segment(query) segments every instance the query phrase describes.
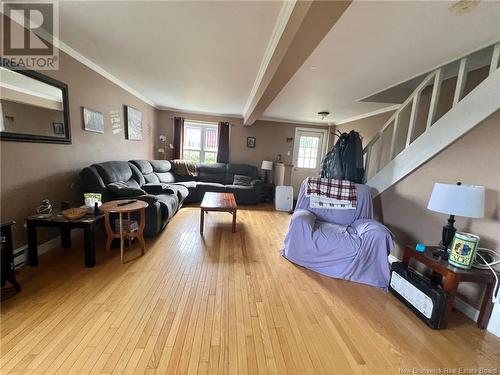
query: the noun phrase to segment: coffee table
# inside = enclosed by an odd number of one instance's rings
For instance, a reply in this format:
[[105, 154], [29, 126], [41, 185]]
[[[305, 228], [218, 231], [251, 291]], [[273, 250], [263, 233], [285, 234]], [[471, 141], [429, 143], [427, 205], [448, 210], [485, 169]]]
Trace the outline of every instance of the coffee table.
[[[121, 204], [134, 201], [130, 199], [125, 200], [119, 200], [106, 202], [100, 207], [105, 216], [105, 226], [107, 234], [106, 248], [109, 252], [113, 238], [120, 238], [120, 247], [121, 263], [124, 264], [124, 241], [126, 237], [129, 241], [135, 238], [139, 240], [141, 247], [141, 255], [144, 255], [145, 251], [145, 243], [143, 235], [145, 224], [145, 210], [148, 206], [148, 203], [140, 200], [135, 200], [135, 202], [123, 205]], [[110, 214], [118, 214], [119, 226], [119, 231], [115, 232], [111, 227]], [[131, 212], [140, 211], [140, 217], [137, 228], [130, 228], [132, 222], [131, 219]], [[127, 219], [123, 220], [123, 214], [127, 214]]]
[[206, 192], [201, 203], [200, 208], [201, 209], [200, 216], [200, 233], [203, 233], [204, 227], [204, 219], [205, 213], [210, 211], [225, 212], [231, 213], [233, 217], [232, 224], [232, 233], [235, 233], [236, 229], [236, 224], [237, 206], [234, 195], [233, 193], [226, 193]]

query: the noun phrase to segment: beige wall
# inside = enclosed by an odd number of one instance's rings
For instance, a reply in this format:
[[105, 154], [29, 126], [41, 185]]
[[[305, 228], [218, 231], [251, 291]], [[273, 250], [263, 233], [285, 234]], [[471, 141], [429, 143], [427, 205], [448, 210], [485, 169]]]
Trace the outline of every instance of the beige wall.
[[[71, 145], [15, 142], [2, 141], [0, 153], [1, 159], [1, 221], [15, 220], [14, 236], [16, 247], [26, 243], [26, 232], [23, 226], [26, 216], [33, 214], [43, 198], [48, 198], [59, 209], [61, 200], [70, 200], [73, 206], [81, 202], [78, 173], [84, 167], [93, 163], [108, 160], [128, 160], [134, 158], [151, 158], [153, 154], [153, 129], [156, 122], [157, 110], [135, 97], [67, 55], [60, 52], [60, 67], [58, 71], [46, 71], [42, 73], [68, 84], [72, 141]], [[125, 132], [112, 134], [109, 115], [110, 110], [118, 110], [121, 115], [121, 123], [123, 129], [123, 105], [130, 105], [142, 111], [144, 126], [144, 139], [140, 141], [125, 141]], [[105, 118], [105, 133], [101, 134], [83, 131], [81, 106], [85, 106], [103, 113]], [[55, 232], [42, 229], [39, 233], [40, 240], [44, 241], [53, 236]]]
[[[159, 125], [156, 138], [158, 140], [160, 134], [167, 135], [167, 144], [172, 142], [173, 136], [173, 116], [179, 116], [193, 120], [216, 122], [223, 121], [227, 121], [231, 124], [230, 143], [230, 162], [248, 164], [260, 167], [263, 160], [277, 160], [277, 154], [282, 154], [282, 160], [288, 165], [285, 176], [285, 184], [290, 184], [291, 168], [294, 142], [286, 142], [286, 138], [294, 138], [296, 127], [312, 127], [308, 125], [265, 121], [258, 120], [251, 126], [243, 126], [242, 119], [215, 116], [197, 115], [179, 112], [161, 111], [159, 115]], [[246, 142], [247, 137], [256, 137], [256, 148], [246, 148]], [[172, 152], [168, 149], [167, 159], [172, 158]], [[323, 129], [327, 127], [317, 127]], [[158, 142], [156, 148], [158, 150]], [[160, 155], [156, 152], [156, 156]]]
[[[465, 184], [482, 185], [486, 187], [485, 217], [481, 219], [469, 219], [457, 217], [455, 225], [458, 230], [473, 233], [481, 237], [480, 246], [489, 248], [499, 251], [500, 247], [500, 156], [498, 143], [500, 139], [500, 112], [499, 110], [463, 137], [401, 181], [382, 193], [379, 197], [379, 205], [382, 210], [383, 221], [396, 234], [398, 246], [395, 254], [401, 257], [401, 246], [418, 241], [428, 244], [437, 244], [441, 238], [441, 228], [446, 222], [448, 216], [427, 210], [427, 205], [433, 186], [434, 182], [449, 183], [455, 183], [460, 181]], [[483, 287], [479, 288], [466, 284], [461, 289], [464, 298], [468, 301], [477, 306]]]

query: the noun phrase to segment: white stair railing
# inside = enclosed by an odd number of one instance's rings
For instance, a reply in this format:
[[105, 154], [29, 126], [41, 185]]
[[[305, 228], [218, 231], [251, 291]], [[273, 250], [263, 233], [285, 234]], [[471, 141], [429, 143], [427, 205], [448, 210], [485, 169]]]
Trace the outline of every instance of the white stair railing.
[[[374, 176], [395, 158], [399, 154], [406, 150], [413, 141], [418, 138], [415, 134], [417, 119], [421, 103], [420, 101], [422, 92], [425, 88], [431, 84], [433, 85], [427, 116], [425, 123], [425, 128], [419, 137], [427, 132], [436, 121], [436, 116], [443, 78], [444, 72], [444, 65], [428, 74], [411, 94], [400, 106], [365, 147], [363, 151], [365, 166], [365, 182]], [[448, 112], [462, 100], [467, 78], [467, 67], [469, 55], [460, 59], [457, 79], [454, 92], [452, 105]], [[496, 43], [493, 47], [488, 76], [491, 76], [499, 68], [500, 54], [500, 43]], [[403, 123], [403, 113], [410, 108], [411, 105], [410, 113], [407, 131], [404, 139], [398, 138], [398, 135], [402, 129]], [[399, 150], [396, 149], [398, 140], [402, 145]], [[388, 154], [384, 148], [384, 145], [389, 145]]]

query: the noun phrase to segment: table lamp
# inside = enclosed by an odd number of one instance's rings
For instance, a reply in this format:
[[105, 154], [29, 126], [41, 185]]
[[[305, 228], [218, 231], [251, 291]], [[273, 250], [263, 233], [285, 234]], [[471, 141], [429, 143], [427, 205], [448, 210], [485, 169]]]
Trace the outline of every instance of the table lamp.
[[454, 237], [456, 229], [453, 225], [455, 221], [454, 216], [458, 216], [474, 218], [479, 218], [484, 216], [484, 202], [485, 188], [482, 186], [462, 185], [460, 181], [456, 185], [450, 184], [435, 183], [433, 189], [427, 208], [433, 211], [451, 215], [448, 219], [447, 225], [443, 226], [442, 237], [442, 249], [433, 255], [439, 256], [444, 260], [448, 259], [447, 249]]
[[264, 160], [265, 161], [262, 161], [261, 169], [265, 171], [265, 181], [266, 183], [269, 182], [268, 179], [268, 171], [272, 170], [273, 168], [273, 163], [272, 161], [268, 161]]

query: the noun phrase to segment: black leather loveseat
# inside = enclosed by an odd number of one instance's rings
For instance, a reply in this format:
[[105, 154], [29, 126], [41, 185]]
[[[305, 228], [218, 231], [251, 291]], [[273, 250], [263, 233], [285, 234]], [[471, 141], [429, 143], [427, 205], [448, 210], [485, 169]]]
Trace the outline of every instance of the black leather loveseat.
[[[83, 192], [102, 193], [103, 203], [110, 200], [132, 198], [146, 201], [149, 205], [146, 211], [146, 224], [144, 232], [145, 236], [153, 236], [159, 233], [180, 208], [184, 202], [196, 202], [201, 201], [205, 192], [233, 192], [238, 204], [257, 204], [260, 200], [262, 183], [258, 178], [258, 169], [252, 166], [239, 164], [197, 164], [198, 176], [183, 177], [174, 173], [171, 162], [164, 160], [132, 160], [130, 161], [111, 161], [94, 164], [83, 169], [80, 173]], [[248, 181], [245, 185], [233, 184], [236, 176], [246, 176]]]

